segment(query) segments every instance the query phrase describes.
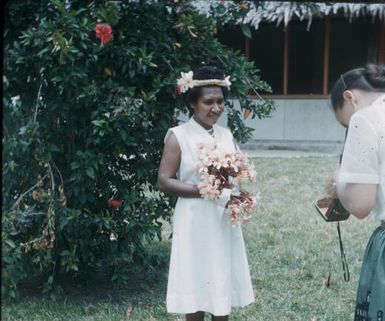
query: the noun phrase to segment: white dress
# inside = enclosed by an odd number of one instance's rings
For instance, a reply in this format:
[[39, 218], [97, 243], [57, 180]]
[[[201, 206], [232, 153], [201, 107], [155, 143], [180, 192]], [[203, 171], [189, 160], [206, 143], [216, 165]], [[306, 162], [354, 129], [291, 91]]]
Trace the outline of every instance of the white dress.
[[379, 220], [385, 220], [385, 95], [382, 95], [369, 106], [361, 109], [354, 113], [350, 121], [348, 133], [344, 149], [342, 161], [338, 181], [348, 183], [378, 184], [375, 207], [372, 212], [374, 219]]
[[[232, 227], [228, 214], [213, 201], [197, 198], [185, 198], [179, 197], [173, 214], [173, 227], [172, 244], [167, 293], [167, 311], [171, 313], [181, 313], [185, 314], [200, 311], [208, 312], [216, 316], [230, 315], [231, 307], [247, 305], [254, 301], [254, 297], [241, 227], [237, 225]], [[219, 147], [231, 153], [235, 150], [232, 133], [228, 129], [214, 124], [214, 138], [200, 125], [192, 118], [187, 122], [179, 126], [169, 129], [165, 139], [172, 131], [175, 135], [181, 150], [181, 160], [179, 170], [177, 174], [179, 180], [189, 184], [197, 184], [201, 181], [196, 168], [198, 161], [198, 153], [197, 144], [216, 141]]]

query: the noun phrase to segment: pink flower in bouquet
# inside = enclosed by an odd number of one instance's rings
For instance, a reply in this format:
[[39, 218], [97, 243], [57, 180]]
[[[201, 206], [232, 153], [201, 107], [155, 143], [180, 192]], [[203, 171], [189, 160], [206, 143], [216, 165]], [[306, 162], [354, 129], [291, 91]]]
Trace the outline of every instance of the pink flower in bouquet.
[[240, 181], [243, 181], [256, 182], [256, 173], [253, 166], [254, 165], [248, 164], [244, 166], [241, 166], [238, 177], [236, 178]]
[[237, 153], [232, 154], [232, 166], [233, 166], [235, 171], [238, 172], [243, 166], [243, 168], [249, 165], [248, 163], [248, 159], [246, 155], [239, 151], [235, 152]]
[[240, 223], [244, 223], [248, 222], [251, 218], [252, 211], [253, 211], [256, 205], [256, 197], [250, 192], [243, 191], [237, 196], [231, 196], [231, 199], [228, 205], [226, 210], [231, 217], [232, 224]]
[[101, 45], [99, 46], [103, 47], [104, 45], [105, 44], [109, 42], [113, 39], [112, 29], [110, 25], [106, 24], [97, 24], [95, 28], [96, 36], [97, 38], [101, 40]]
[[234, 157], [233, 162], [238, 170], [238, 174], [235, 179], [239, 182], [244, 181], [255, 182], [256, 180], [256, 173], [254, 167], [249, 161], [247, 155], [243, 154], [242, 152], [238, 151], [239, 152], [235, 153], [233, 157]]
[[[243, 181], [255, 182], [256, 176], [255, 170], [245, 154], [240, 151], [233, 153], [225, 153], [219, 149], [216, 144], [210, 144], [206, 145], [198, 144], [199, 151], [198, 166], [198, 171], [203, 181], [198, 185], [200, 193], [204, 199], [214, 200], [218, 199], [223, 189], [228, 188], [232, 189], [236, 187], [240, 188]], [[232, 223], [245, 222], [249, 220], [256, 203], [256, 199], [252, 193], [240, 190], [237, 195], [232, 195], [227, 207], [227, 212], [230, 214]]]
[[201, 195], [206, 199], [214, 200], [219, 198], [220, 192], [220, 180], [216, 179], [217, 178], [213, 175], [206, 175], [208, 176], [204, 176], [204, 178], [200, 184], [198, 185]]
[[231, 154], [225, 154], [227, 155], [217, 156], [214, 160], [213, 165], [217, 170], [224, 169], [228, 168], [230, 166], [231, 162]]

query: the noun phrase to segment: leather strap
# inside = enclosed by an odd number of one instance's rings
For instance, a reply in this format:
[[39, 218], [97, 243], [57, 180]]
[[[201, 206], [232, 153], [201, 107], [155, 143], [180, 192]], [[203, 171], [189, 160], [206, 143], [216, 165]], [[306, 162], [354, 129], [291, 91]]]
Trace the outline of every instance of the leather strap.
[[340, 251], [342, 264], [344, 280], [345, 282], [349, 282], [350, 278], [350, 274], [346, 258], [345, 253], [343, 246], [341, 234], [340, 225], [338, 221], [337, 223], [337, 228], [339, 239]]
[[[346, 258], [345, 253], [343, 246], [342, 240], [340, 227], [340, 223], [338, 221], [337, 224], [337, 228], [339, 240], [340, 250], [342, 264], [344, 280], [345, 282], [349, 282], [350, 278], [350, 274]], [[347, 127], [345, 134], [345, 142], [348, 133], [348, 129]], [[342, 161], [343, 152], [340, 156], [340, 165]]]

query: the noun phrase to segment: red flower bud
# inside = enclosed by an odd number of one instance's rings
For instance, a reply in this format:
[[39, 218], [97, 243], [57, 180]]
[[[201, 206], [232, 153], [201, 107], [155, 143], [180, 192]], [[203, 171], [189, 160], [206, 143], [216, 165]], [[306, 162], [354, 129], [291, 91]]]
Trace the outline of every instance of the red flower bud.
[[123, 202], [122, 200], [114, 199], [110, 199], [109, 198], [108, 203], [111, 207], [117, 208], [121, 207]]
[[103, 47], [105, 43], [106, 43], [110, 42], [113, 38], [112, 29], [110, 25], [106, 24], [97, 24], [95, 28], [96, 36], [97, 38], [101, 40], [101, 45], [99, 46]]

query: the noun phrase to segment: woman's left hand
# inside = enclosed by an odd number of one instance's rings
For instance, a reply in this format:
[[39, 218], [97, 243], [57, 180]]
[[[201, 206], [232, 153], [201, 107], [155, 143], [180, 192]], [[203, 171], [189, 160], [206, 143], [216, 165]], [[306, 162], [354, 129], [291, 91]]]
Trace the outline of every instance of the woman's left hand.
[[337, 183], [340, 168], [340, 164], [337, 164], [335, 171], [330, 175], [326, 177], [325, 182], [325, 191], [328, 197], [333, 198], [337, 198], [336, 185], [336, 181]]

